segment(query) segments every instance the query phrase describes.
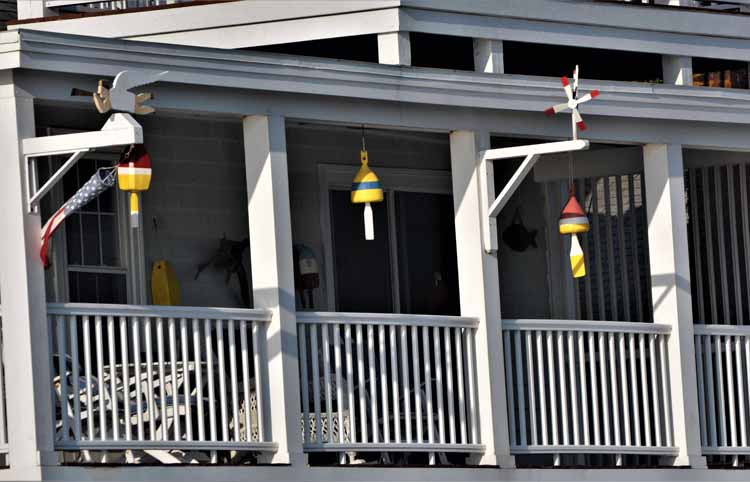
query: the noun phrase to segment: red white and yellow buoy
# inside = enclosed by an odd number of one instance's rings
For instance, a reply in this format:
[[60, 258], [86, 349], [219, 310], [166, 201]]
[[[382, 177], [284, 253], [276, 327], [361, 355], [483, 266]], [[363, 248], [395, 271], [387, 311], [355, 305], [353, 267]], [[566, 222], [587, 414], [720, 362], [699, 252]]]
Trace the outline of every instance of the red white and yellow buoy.
[[151, 160], [149, 155], [142, 144], [139, 144], [131, 146], [123, 155], [120, 162], [117, 167], [118, 183], [118, 187], [124, 191], [130, 192], [130, 213], [131, 227], [136, 229], [139, 225], [139, 214], [140, 210], [139, 193], [149, 189], [152, 175]]
[[588, 219], [584, 211], [576, 198], [574, 188], [571, 184], [568, 201], [562, 211], [559, 221], [559, 232], [564, 235], [571, 234], [571, 243], [570, 258], [572, 274], [575, 279], [586, 275], [586, 271], [583, 252], [577, 234], [589, 232], [590, 227]]

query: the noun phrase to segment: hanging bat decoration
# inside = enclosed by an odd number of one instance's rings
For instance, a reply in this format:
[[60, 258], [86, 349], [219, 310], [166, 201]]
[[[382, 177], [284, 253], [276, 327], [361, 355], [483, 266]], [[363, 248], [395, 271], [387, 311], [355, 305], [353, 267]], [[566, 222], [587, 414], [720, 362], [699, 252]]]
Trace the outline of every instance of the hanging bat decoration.
[[572, 140], [578, 139], [578, 130], [586, 130], [586, 126], [578, 109], [579, 105], [589, 101], [599, 96], [599, 90], [594, 90], [578, 98], [579, 78], [579, 67], [576, 65], [573, 76], [573, 84], [571, 85], [567, 76], [561, 77], [561, 82], [567, 98], [567, 102], [555, 105], [545, 110], [545, 114], [549, 116], [566, 110], [570, 110], [572, 115]]

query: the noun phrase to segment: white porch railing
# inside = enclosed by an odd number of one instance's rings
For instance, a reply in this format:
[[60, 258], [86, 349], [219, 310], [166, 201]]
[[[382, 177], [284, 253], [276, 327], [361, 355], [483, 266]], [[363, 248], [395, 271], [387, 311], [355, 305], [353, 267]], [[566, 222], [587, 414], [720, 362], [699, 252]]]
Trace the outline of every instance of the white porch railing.
[[266, 422], [269, 408], [263, 391], [267, 357], [265, 349], [265, 329], [271, 313], [261, 310], [177, 307], [78, 304], [49, 304], [48, 311], [51, 332], [54, 336], [52, 347], [53, 386], [56, 403], [56, 448], [60, 450], [228, 450], [250, 452], [267, 452], [276, 450], [276, 445], [269, 440]]
[[695, 342], [697, 377], [702, 446], [704, 455], [732, 455], [736, 464], [738, 455], [750, 455], [750, 448], [747, 417], [750, 411], [750, 326], [710, 325], [695, 325]]
[[54, 9], [68, 7], [86, 7], [90, 10], [96, 11], [99, 10], [112, 10], [110, 11], [138, 8], [171, 5], [181, 3], [188, 3], [195, 0], [44, 0], [46, 8]]
[[444, 316], [347, 313], [297, 313], [298, 329], [304, 445], [306, 452], [340, 452], [359, 452], [428, 452], [432, 463], [437, 452], [480, 453], [485, 449], [479, 439], [475, 363], [475, 345], [476, 319]]
[[620, 465], [624, 454], [675, 455], [669, 389], [669, 371], [666, 341], [671, 328], [666, 325], [643, 323], [548, 320], [503, 320], [506, 379], [508, 398], [511, 451], [516, 454], [555, 454], [555, 464], [560, 464], [560, 454], [613, 454]]

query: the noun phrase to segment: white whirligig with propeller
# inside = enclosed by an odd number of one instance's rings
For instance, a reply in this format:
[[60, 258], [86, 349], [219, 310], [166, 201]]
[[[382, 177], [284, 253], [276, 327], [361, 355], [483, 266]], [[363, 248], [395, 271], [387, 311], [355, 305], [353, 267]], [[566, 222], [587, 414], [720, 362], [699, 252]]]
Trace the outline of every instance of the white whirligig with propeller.
[[555, 105], [545, 110], [545, 114], [552, 115], [569, 109], [572, 114], [572, 138], [577, 140], [577, 133], [578, 129], [582, 130], [586, 130], [586, 126], [578, 110], [578, 106], [595, 98], [599, 95], [599, 90], [594, 90], [578, 98], [579, 74], [579, 68], [576, 64], [573, 77], [574, 77], [572, 87], [567, 76], [561, 77], [561, 82], [568, 100], [567, 102]]

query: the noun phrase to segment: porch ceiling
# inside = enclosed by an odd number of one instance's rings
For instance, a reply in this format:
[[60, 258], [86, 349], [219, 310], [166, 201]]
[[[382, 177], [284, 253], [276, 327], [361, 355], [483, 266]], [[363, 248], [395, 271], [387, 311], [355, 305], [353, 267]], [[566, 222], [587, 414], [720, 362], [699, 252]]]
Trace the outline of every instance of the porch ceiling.
[[[406, 67], [205, 48], [178, 46], [21, 30], [0, 33], [0, 69], [21, 68], [18, 82], [38, 99], [86, 103], [68, 98], [69, 86], [93, 85], [92, 78], [110, 77], [127, 68], [169, 69], [168, 83], [155, 86], [157, 109], [235, 115], [274, 111], [289, 117], [328, 122], [361, 122], [436, 130], [484, 127], [498, 133], [564, 138], [570, 135], [567, 118], [544, 119], [540, 112], [562, 99], [558, 78], [489, 74]], [[750, 91], [583, 80], [584, 88], [601, 90], [601, 97], [587, 106], [584, 112], [593, 128], [587, 132], [588, 139], [615, 142], [674, 142], [696, 147], [750, 150], [746, 127], [750, 120]]]

